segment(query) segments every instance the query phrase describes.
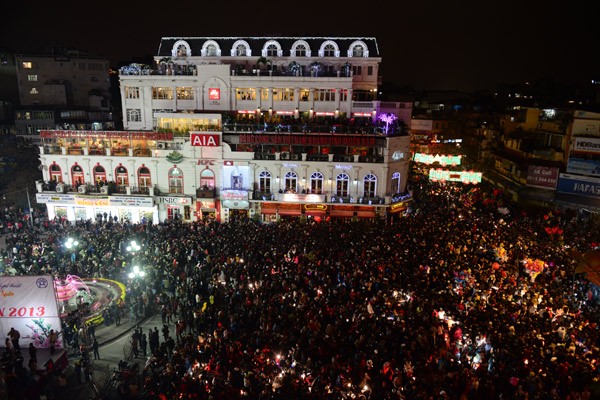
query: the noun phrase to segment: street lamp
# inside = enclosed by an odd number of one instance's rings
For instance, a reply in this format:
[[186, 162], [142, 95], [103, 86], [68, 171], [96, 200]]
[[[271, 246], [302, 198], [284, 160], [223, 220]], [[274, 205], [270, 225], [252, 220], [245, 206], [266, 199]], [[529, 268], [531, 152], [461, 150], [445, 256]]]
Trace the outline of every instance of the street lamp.
[[135, 240], [132, 240], [128, 246], [126, 248], [127, 251], [133, 254], [141, 249], [141, 248], [137, 243]]
[[68, 238], [66, 242], [65, 241], [65, 246], [68, 250], [72, 250], [71, 259], [72, 262], [74, 263], [76, 259], [76, 252], [75, 250], [79, 243], [77, 240], [72, 238]]
[[144, 278], [145, 276], [145, 271], [141, 270], [139, 266], [135, 265], [133, 268], [132, 272], [129, 273], [128, 276], [131, 279], [140, 278]]

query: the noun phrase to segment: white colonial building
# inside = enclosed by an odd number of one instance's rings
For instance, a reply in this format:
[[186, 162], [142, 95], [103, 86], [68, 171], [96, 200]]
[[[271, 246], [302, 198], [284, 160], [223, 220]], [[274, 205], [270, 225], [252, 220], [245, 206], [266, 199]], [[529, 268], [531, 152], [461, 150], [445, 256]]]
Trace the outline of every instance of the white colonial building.
[[383, 103], [376, 100], [381, 60], [375, 38], [220, 38], [162, 38], [155, 66], [133, 65], [120, 69], [120, 83], [125, 131], [43, 131], [40, 157], [45, 182], [39, 182], [37, 201], [48, 204], [50, 216], [63, 216], [69, 219], [96, 218], [105, 214], [134, 222], [175, 218], [190, 221], [211, 217], [225, 221], [237, 213], [272, 221], [284, 215], [296, 216], [388, 218], [406, 208], [409, 159], [409, 126], [411, 111], [411, 103]]

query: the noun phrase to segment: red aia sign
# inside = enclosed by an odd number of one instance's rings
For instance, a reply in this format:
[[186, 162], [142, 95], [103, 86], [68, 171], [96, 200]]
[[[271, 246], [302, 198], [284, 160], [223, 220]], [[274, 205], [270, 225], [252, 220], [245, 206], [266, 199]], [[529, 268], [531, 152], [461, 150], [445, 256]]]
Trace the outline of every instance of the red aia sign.
[[209, 88], [209, 93], [208, 91], [209, 96], [209, 100], [220, 100], [220, 88]]
[[192, 146], [196, 146], [215, 147], [220, 146], [220, 134], [198, 133], [191, 133], [190, 136]]

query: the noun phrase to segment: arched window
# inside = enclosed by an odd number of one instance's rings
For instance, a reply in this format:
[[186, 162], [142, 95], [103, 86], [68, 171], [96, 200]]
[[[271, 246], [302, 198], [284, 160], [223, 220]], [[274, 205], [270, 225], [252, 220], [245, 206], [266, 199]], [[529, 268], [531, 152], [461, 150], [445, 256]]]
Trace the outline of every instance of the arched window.
[[233, 57], [237, 56], [242, 57], [249, 57], [251, 56], [251, 52], [249, 44], [244, 40], [237, 40], [232, 46], [230, 50], [231, 56]]
[[126, 168], [120, 164], [119, 164], [115, 170], [115, 179], [116, 185], [121, 187], [125, 187], [129, 185], [128, 172]]
[[83, 168], [76, 163], [72, 166], [71, 171], [72, 185], [75, 186], [81, 185], [85, 183]]
[[247, 49], [245, 45], [241, 44], [239, 44], [236, 48], [236, 56], [247, 56]]
[[296, 47], [296, 52], [295, 56], [298, 57], [305, 57], [306, 55], [307, 50], [305, 46], [306, 45], [301, 44]]
[[182, 57], [187, 56], [187, 48], [184, 44], [180, 44], [177, 48], [177, 55], [178, 57]]
[[262, 171], [259, 175], [259, 186], [258, 190], [261, 192], [267, 193], [271, 193], [271, 180], [272, 176], [270, 172], [268, 171]]
[[149, 189], [152, 185], [151, 178], [151, 176], [149, 168], [142, 164], [142, 165], [138, 170], [138, 174], [137, 172], [140, 191], [143, 193], [149, 193]]
[[349, 195], [349, 189], [350, 177], [345, 173], [340, 173], [336, 178], [336, 196], [338, 196], [345, 197]]
[[181, 169], [175, 166], [169, 170], [168, 177], [169, 189], [169, 193], [178, 194], [183, 194], [183, 173]]
[[282, 54], [281, 46], [277, 41], [273, 40], [270, 40], [264, 44], [262, 51], [262, 56], [265, 57], [280, 57]]
[[273, 57], [276, 57], [278, 53], [278, 49], [276, 45], [274, 44], [270, 44], [267, 48], [267, 52], [266, 50], [267, 56]]
[[394, 194], [396, 193], [400, 193], [400, 189], [401, 177], [399, 172], [394, 172], [391, 177], [391, 183], [390, 192]]
[[323, 183], [324, 177], [322, 173], [320, 172], [314, 172], [310, 177], [310, 193], [318, 194], [322, 194], [323, 192]]
[[362, 46], [361, 45], [357, 45], [353, 48], [352, 55], [354, 57], [363, 57], [364, 50]]
[[377, 179], [375, 175], [371, 174], [367, 174], [363, 180], [363, 196], [366, 197], [375, 197], [376, 193], [376, 189]]
[[290, 171], [288, 172], [287, 172], [284, 178], [285, 188], [285, 192], [296, 193], [297, 193], [298, 177], [295, 171]]
[[293, 43], [290, 53], [290, 56], [295, 57], [309, 57], [311, 56], [311, 52], [310, 47], [306, 41], [302, 40], [299, 40]]
[[98, 163], [97, 165], [93, 167], [93, 176], [94, 182], [95, 184], [99, 184], [101, 182], [105, 182], [107, 181], [107, 177], [105, 168]]
[[50, 165], [49, 170], [50, 181], [61, 182], [63, 182], [62, 173], [60, 166], [54, 163]]
[[327, 44], [324, 48], [324, 56], [327, 57], [334, 57], [335, 55], [336, 50], [334, 46], [331, 44]]
[[206, 56], [217, 56], [217, 47], [213, 44], [209, 44], [206, 48]]
[[215, 176], [213, 171], [207, 168], [203, 170], [202, 169], [200, 176], [200, 188], [203, 190], [214, 189], [215, 185]]
[[243, 175], [236, 168], [232, 173], [231, 176], [231, 188], [236, 189], [243, 189], [244, 185]]

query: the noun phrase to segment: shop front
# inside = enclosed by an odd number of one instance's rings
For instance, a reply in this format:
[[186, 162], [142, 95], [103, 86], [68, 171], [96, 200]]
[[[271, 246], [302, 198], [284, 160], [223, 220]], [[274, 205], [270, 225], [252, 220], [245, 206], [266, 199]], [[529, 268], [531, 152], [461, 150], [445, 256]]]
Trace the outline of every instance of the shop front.
[[185, 196], [157, 196], [158, 212], [160, 221], [169, 220], [181, 220], [187, 222], [192, 221], [192, 198]]
[[153, 202], [153, 198], [149, 196], [83, 196], [71, 194], [64, 194], [36, 193], [36, 199], [38, 204], [46, 204], [49, 219], [65, 219], [69, 221], [87, 220], [102, 221], [106, 222], [109, 218], [115, 222], [128, 222], [135, 223], [158, 222], [158, 214]]
[[204, 199], [196, 201], [196, 220], [205, 220], [203, 221], [214, 220], [219, 215], [218, 204], [220, 204], [213, 199]]

